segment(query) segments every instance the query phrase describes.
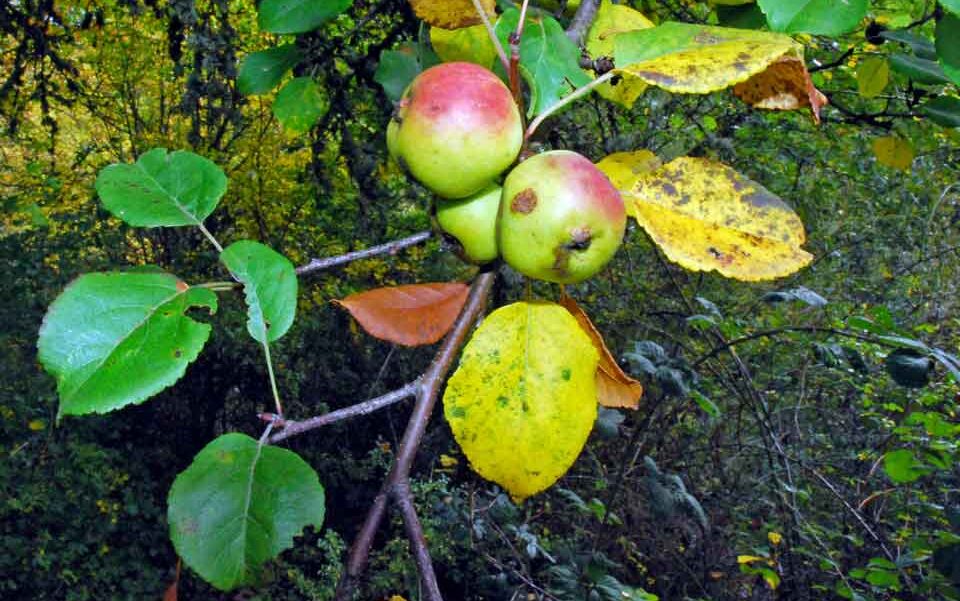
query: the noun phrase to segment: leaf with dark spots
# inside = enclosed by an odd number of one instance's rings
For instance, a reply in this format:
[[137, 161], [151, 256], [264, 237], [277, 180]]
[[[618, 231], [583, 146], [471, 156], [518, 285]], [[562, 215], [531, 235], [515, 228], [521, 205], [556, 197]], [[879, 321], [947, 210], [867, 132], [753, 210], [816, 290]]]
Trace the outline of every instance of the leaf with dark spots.
[[723, 275], [746, 281], [771, 279], [792, 273], [807, 264], [813, 258], [801, 248], [806, 236], [800, 219], [784, 202], [762, 187], [722, 164], [699, 158], [681, 157], [637, 181], [628, 197], [628, 206], [639, 223], [670, 259], [691, 270], [716, 270]]
[[656, 27], [619, 34], [615, 39], [614, 57], [617, 67], [614, 72], [625, 77], [638, 79], [676, 93], [707, 93], [727, 88], [744, 81], [761, 72], [785, 55], [802, 57], [802, 46], [787, 36], [774, 33], [669, 22]]

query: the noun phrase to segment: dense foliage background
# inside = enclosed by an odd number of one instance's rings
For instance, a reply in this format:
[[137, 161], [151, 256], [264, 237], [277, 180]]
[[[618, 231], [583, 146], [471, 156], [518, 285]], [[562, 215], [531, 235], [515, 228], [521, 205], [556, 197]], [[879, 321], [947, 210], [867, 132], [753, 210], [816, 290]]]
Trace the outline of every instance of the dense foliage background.
[[[638, 412], [605, 410], [582, 457], [559, 485], [519, 506], [471, 472], [442, 420], [436, 419], [418, 459], [416, 491], [444, 592], [452, 599], [614, 599], [630, 585], [669, 599], [960, 599], [950, 580], [952, 544], [960, 540], [957, 483], [958, 384], [936, 366], [919, 388], [898, 385], [883, 366], [890, 349], [854, 335], [865, 327], [955, 352], [960, 348], [957, 306], [960, 277], [960, 137], [956, 131], [913, 118], [906, 81], [893, 81], [889, 95], [867, 100], [857, 94], [856, 61], [878, 50], [860, 30], [839, 41], [807, 37], [815, 84], [832, 99], [818, 128], [804, 112], [774, 113], [750, 110], [728, 92], [690, 98], [651, 89], [628, 111], [591, 98], [552, 121], [542, 144], [576, 150], [595, 160], [612, 151], [649, 148], [666, 160], [686, 154], [721, 159], [791, 203], [805, 222], [815, 263], [795, 276], [770, 284], [742, 284], [710, 274], [690, 274], [666, 262], [640, 230], [633, 230], [608, 270], [569, 291], [589, 311], [613, 350], [649, 390]], [[192, 149], [221, 165], [231, 180], [226, 199], [207, 226], [222, 240], [258, 238], [297, 262], [373, 245], [430, 227], [430, 195], [387, 160], [383, 132], [393, 107], [374, 77], [380, 52], [424, 34], [405, 0], [358, 0], [349, 12], [297, 41], [331, 108], [307, 135], [284, 134], [271, 113], [269, 96], [243, 97], [236, 91], [237, 58], [270, 42], [257, 28], [254, 3], [222, 0], [6, 1], [0, 4], [0, 258], [2, 262], [0, 406], [0, 599], [159, 599], [177, 562], [167, 536], [165, 498], [171, 482], [205, 443], [226, 430], [257, 434], [256, 414], [272, 404], [258, 349], [247, 341], [240, 295], [223, 301], [211, 343], [183, 381], [152, 402], [105, 417], [66, 418], [57, 426], [55, 384], [36, 365], [35, 338], [47, 305], [77, 274], [123, 265], [160, 264], [194, 280], [220, 278], [215, 255], [194, 231], [129, 229], [102, 209], [91, 186], [100, 168], [157, 146]], [[314, 415], [401, 386], [423, 370], [431, 351], [395, 348], [365, 336], [329, 300], [380, 285], [467, 278], [472, 271], [435, 240], [392, 257], [363, 261], [304, 281], [297, 323], [274, 351], [289, 416]], [[314, 432], [289, 443], [322, 474], [328, 494], [327, 526], [307, 535], [273, 567], [271, 581], [240, 596], [219, 594], [186, 571], [179, 587], [182, 598], [329, 599], [338, 563], [384, 473], [408, 410], [402, 405], [358, 422]], [[398, 521], [379, 542], [361, 599], [418, 598], [416, 574]], [[709, 21], [717, 16], [707, 2], [631, 2], [655, 20]], [[871, 144], [892, 132], [911, 142], [915, 157], [904, 171], [878, 164]], [[873, 19], [910, 23], [932, 12], [932, 1], [874, 1]], [[494, 293], [498, 300], [521, 298], [525, 283], [507, 273]], [[735, 344], [731, 355], [707, 331], [713, 323]], [[554, 295], [550, 286], [534, 284], [535, 294]]]

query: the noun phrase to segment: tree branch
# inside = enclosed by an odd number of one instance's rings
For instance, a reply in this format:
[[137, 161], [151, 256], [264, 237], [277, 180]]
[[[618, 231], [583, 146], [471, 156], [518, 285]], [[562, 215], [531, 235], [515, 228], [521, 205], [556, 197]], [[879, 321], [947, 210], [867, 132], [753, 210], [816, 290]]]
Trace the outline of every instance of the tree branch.
[[419, 522], [410, 519], [415, 514], [409, 494], [409, 474], [431, 415], [442, 384], [467, 336], [470, 329], [483, 311], [495, 277], [494, 272], [483, 272], [474, 280], [467, 300], [454, 325], [430, 366], [417, 383], [417, 401], [397, 453], [397, 457], [380, 491], [377, 495], [353, 544], [335, 596], [336, 601], [349, 601], [352, 597], [356, 583], [366, 567], [374, 538], [386, 512], [386, 503], [391, 498], [397, 503], [404, 517], [411, 546], [413, 550], [428, 601], [442, 601]]
[[577, 10], [566, 32], [567, 36], [578, 46], [582, 46], [583, 40], [586, 35], [596, 16], [600, 4], [599, 0], [583, 0]]
[[433, 232], [428, 230], [403, 238], [369, 248], [340, 255], [321, 259], [313, 259], [308, 263], [297, 268], [296, 273], [301, 276], [328, 269], [358, 260], [386, 254], [395, 254], [401, 250], [424, 242], [433, 236]]
[[[287, 420], [279, 420], [279, 425], [283, 429], [270, 438], [268, 442], [272, 444], [317, 428], [357, 416], [365, 415], [397, 403], [416, 394], [419, 386], [419, 379], [386, 394], [337, 410], [301, 421]], [[270, 420], [274, 416], [264, 416]]]

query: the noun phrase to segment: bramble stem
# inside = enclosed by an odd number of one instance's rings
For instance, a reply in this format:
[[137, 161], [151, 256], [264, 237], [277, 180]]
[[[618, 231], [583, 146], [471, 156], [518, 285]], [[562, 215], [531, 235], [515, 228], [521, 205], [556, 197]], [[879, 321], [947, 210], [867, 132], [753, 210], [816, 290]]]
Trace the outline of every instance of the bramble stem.
[[492, 42], [499, 58], [505, 70], [509, 73], [510, 63], [506, 53], [490, 21], [479, 0], [472, 0], [474, 6], [483, 23]]
[[543, 121], [550, 116], [572, 102], [584, 96], [600, 85], [608, 81], [617, 75], [613, 70], [597, 78], [564, 97], [548, 108], [534, 119], [529, 125], [526, 131], [525, 140], [529, 140]]

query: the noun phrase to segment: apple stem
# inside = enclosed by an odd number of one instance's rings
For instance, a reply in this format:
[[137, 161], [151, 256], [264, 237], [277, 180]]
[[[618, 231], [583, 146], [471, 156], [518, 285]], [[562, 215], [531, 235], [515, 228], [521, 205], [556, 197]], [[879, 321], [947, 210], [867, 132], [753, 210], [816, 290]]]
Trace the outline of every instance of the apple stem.
[[547, 118], [567, 105], [591, 92], [594, 88], [608, 81], [618, 74], [614, 71], [610, 71], [605, 74], [595, 79], [589, 83], [577, 89], [548, 108], [534, 119], [529, 125], [525, 134], [525, 141], [530, 139], [534, 134], [539, 125]]
[[479, 0], [471, 0], [481, 20], [484, 25], [497, 53], [500, 61], [505, 70], [509, 73], [510, 65], [510, 61], [503, 46], [498, 38], [488, 17]]

